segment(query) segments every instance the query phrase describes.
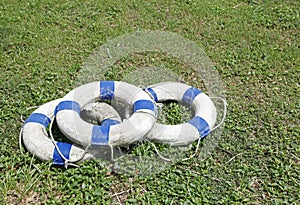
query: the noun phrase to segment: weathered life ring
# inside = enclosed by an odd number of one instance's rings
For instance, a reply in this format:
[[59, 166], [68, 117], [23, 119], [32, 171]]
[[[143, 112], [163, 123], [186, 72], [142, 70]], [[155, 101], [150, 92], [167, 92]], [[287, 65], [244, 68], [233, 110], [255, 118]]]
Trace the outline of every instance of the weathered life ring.
[[92, 154], [85, 153], [84, 149], [76, 145], [73, 145], [68, 143], [52, 141], [48, 136], [46, 129], [53, 119], [54, 111], [56, 107], [63, 99], [57, 99], [44, 104], [34, 111], [26, 120], [23, 125], [21, 133], [22, 141], [28, 151], [38, 158], [42, 160], [52, 160], [54, 165], [65, 165], [69, 162], [80, 162], [87, 159], [93, 158]]
[[[68, 93], [56, 108], [55, 114], [57, 123], [59, 128], [64, 135], [72, 141], [85, 147], [92, 145], [98, 145], [125, 146], [137, 141], [142, 140], [156, 122], [157, 110], [155, 103], [148, 94], [141, 89], [133, 85], [124, 82], [116, 81], [102, 81], [98, 82], [93, 82], [80, 86]], [[101, 126], [92, 124], [85, 121], [80, 117], [80, 111], [83, 106], [90, 102], [95, 101], [115, 100], [115, 99], [123, 102], [133, 107], [133, 113], [129, 118], [118, 124]]]
[[145, 90], [156, 102], [163, 102], [169, 100], [174, 100], [184, 104], [191, 107], [194, 111], [195, 115], [189, 122], [176, 125], [167, 125], [156, 123], [146, 137], [148, 139], [160, 143], [164, 143], [176, 146], [183, 145], [187, 145], [191, 143], [200, 138], [202, 138], [208, 135], [216, 122], [216, 118], [217, 114], [215, 105], [207, 95], [198, 89], [188, 85], [182, 83], [176, 82], [164, 82], [158, 84], [147, 87]]

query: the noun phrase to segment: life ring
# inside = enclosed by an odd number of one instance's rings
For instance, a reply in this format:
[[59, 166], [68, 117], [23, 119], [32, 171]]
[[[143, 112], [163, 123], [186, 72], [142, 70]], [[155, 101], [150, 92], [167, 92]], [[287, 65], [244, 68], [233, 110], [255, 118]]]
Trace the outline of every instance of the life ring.
[[[152, 127], [156, 121], [157, 115], [157, 109], [155, 103], [147, 93], [142, 90], [142, 89], [128, 83], [117, 81], [102, 81], [98, 82], [92, 82], [78, 87], [70, 92], [64, 97], [64, 101], [60, 102], [56, 108], [55, 115], [58, 126], [62, 133], [72, 141], [85, 147], [92, 145], [98, 145], [125, 146], [137, 141], [142, 140]], [[112, 125], [94, 125], [83, 120], [80, 116], [80, 110], [87, 103], [98, 100], [104, 101], [107, 100], [119, 100], [133, 107], [133, 113], [129, 118], [118, 124]]]
[[44, 104], [34, 111], [26, 120], [23, 125], [21, 133], [22, 141], [27, 150], [33, 154], [38, 158], [45, 161], [48, 160], [52, 160], [53, 164], [58, 165], [65, 165], [67, 164], [66, 160], [70, 162], [80, 162], [87, 159], [93, 158], [92, 154], [85, 153], [84, 149], [76, 145], [73, 145], [68, 143], [52, 141], [48, 136], [46, 129], [51, 122], [54, 111], [56, 107], [63, 99], [57, 99]]
[[198, 89], [188, 85], [182, 83], [176, 82], [165, 82], [147, 87], [145, 90], [156, 102], [163, 102], [169, 100], [175, 100], [185, 105], [189, 106], [194, 110], [195, 116], [188, 122], [177, 125], [167, 125], [156, 123], [146, 137], [148, 139], [160, 143], [164, 143], [176, 146], [187, 145], [191, 143], [200, 138], [203, 138], [208, 135], [216, 122], [216, 118], [217, 114], [215, 105], [207, 95]]

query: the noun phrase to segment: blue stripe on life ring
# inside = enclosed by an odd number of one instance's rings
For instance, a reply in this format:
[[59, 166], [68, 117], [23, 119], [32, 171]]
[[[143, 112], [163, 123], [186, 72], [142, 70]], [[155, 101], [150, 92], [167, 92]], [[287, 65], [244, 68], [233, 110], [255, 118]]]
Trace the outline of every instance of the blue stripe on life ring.
[[31, 122], [38, 123], [42, 125], [46, 128], [49, 124], [51, 121], [51, 119], [47, 116], [41, 113], [32, 113], [26, 120], [24, 123], [25, 124]]
[[67, 100], [68, 101], [63, 101], [58, 104], [55, 109], [54, 114], [55, 116], [59, 111], [64, 110], [73, 110], [79, 114], [81, 109], [79, 103], [75, 101]]
[[156, 112], [156, 107], [152, 101], [148, 100], [140, 100], [136, 101], [133, 105], [133, 112], [135, 112], [142, 109], [146, 109], [151, 110], [151, 111]]
[[198, 116], [196, 116], [192, 118], [188, 123], [192, 125], [198, 130], [200, 137], [201, 138], [202, 138], [209, 134], [210, 130], [208, 123], [202, 118]]
[[152, 88], [146, 88], [146, 89], [149, 93], [149, 95], [150, 93], [155, 102], [158, 102], [157, 94], [155, 92]]
[[112, 100], [114, 97], [115, 84], [114, 81], [100, 81], [100, 100]]
[[[70, 158], [70, 152], [72, 145], [68, 143], [58, 142], [56, 144], [58, 148], [64, 157], [69, 160]], [[53, 160], [52, 158], [53, 164], [58, 165], [64, 165], [65, 163], [64, 159], [61, 156], [58, 151], [56, 147], [55, 148], [53, 154]]]
[[117, 120], [110, 119], [106, 119], [102, 121], [101, 122], [101, 126], [106, 126], [115, 125], [121, 123]]
[[92, 131], [92, 137], [91, 144], [94, 145], [107, 145], [109, 141], [109, 138], [110, 126], [100, 126], [94, 125]]
[[185, 104], [190, 105], [193, 101], [196, 96], [202, 92], [202, 91], [196, 88], [192, 87], [188, 89], [187, 89], [182, 98], [182, 103]]

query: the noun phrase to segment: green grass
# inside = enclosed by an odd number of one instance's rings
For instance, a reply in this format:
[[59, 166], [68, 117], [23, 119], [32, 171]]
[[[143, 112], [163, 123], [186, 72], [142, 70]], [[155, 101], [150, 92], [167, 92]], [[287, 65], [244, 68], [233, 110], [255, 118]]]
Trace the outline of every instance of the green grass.
[[[112, 1], [17, 1], [1, 1], [0, 18], [1, 51], [0, 64], [0, 96], [0, 157], [0, 204], [7, 204], [76, 204], [108, 204], [121, 202], [123, 204], [218, 204], [299, 204], [300, 188], [300, 131], [299, 127], [300, 59], [299, 11], [300, 3], [296, 1], [237, 1], [191, 1], [135, 1], [127, 4], [120, 0]], [[109, 168], [94, 161], [85, 162], [77, 169], [64, 169], [51, 166], [34, 158], [28, 153], [22, 156], [18, 146], [18, 136], [21, 126], [20, 116], [28, 107], [38, 105], [63, 96], [72, 89], [78, 72], [82, 64], [92, 51], [111, 39], [137, 30], [161, 30], [175, 32], [192, 41], [204, 49], [215, 65], [223, 80], [229, 105], [226, 123], [222, 138], [213, 153], [204, 162], [197, 158], [171, 166], [159, 173], [148, 176], [128, 176], [112, 172]], [[189, 74], [188, 66], [162, 54], [151, 53], [132, 56], [115, 64], [113, 72], [107, 75], [114, 79], [119, 79], [137, 66], [154, 66], [177, 67], [174, 71], [183, 75], [186, 83], [201, 86], [200, 81], [195, 82]]]

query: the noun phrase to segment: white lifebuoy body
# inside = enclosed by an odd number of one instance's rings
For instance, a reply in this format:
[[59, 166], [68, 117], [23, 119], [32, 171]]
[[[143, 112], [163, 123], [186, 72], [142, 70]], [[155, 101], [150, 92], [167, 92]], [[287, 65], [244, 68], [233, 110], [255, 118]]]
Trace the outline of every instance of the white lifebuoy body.
[[[59, 128], [63, 134], [72, 141], [85, 147], [92, 145], [100, 145], [125, 146], [137, 141], [142, 140], [153, 126], [156, 120], [157, 110], [155, 103], [148, 94], [141, 89], [135, 86], [124, 82], [116, 81], [96, 81], [78, 87], [67, 94], [62, 102], [57, 106], [55, 114], [57, 123]], [[129, 118], [118, 124], [101, 126], [92, 124], [85, 121], [79, 115], [81, 108], [88, 103], [97, 100], [105, 101], [106, 100], [119, 100], [133, 107], [133, 113]]]
[[189, 122], [176, 125], [167, 125], [156, 123], [146, 137], [148, 139], [156, 142], [169, 144], [174, 146], [187, 145], [191, 143], [200, 138], [202, 138], [209, 134], [215, 123], [217, 114], [215, 105], [207, 95], [198, 89], [188, 85], [182, 83], [176, 82], [164, 82], [158, 84], [147, 87], [145, 90], [156, 102], [163, 102], [169, 100], [175, 100], [186, 105], [191, 107], [194, 111], [195, 115]]
[[[29, 152], [31, 152], [35, 156], [42, 160], [52, 160], [54, 164], [59, 165], [63, 165], [66, 163], [65, 160], [66, 159], [70, 161], [76, 161], [78, 158], [81, 161], [92, 158], [94, 157], [90, 154], [86, 153], [84, 149], [78, 146], [67, 143], [59, 142], [52, 142], [48, 136], [46, 129], [50, 123], [56, 107], [63, 99], [58, 99], [49, 102], [41, 106], [37, 109], [28, 117], [24, 123], [22, 130], [22, 139], [23, 143]], [[65, 159], [61, 155], [62, 153]], [[56, 143], [56, 146], [53, 144]]]

